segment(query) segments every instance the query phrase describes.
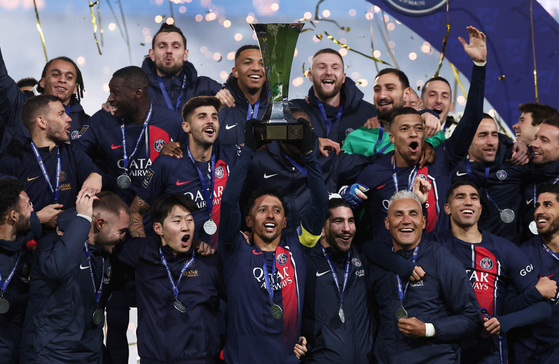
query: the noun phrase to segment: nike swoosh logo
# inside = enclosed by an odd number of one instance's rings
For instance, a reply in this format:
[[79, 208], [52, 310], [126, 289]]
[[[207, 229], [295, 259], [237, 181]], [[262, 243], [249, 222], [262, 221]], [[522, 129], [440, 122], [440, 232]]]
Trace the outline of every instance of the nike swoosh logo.
[[267, 175], [266, 172], [263, 177], [266, 179], [279, 175], [277, 174], [279, 173]]
[[387, 185], [380, 185], [382, 186], [378, 186], [377, 189], [378, 190], [379, 190], [386, 186]]
[[457, 177], [466, 175], [469, 173], [465, 172], [461, 173], [457, 171], [456, 174], [456, 176], [459, 176]]
[[225, 128], [227, 129], [225, 130], [228, 130], [233, 128], [237, 126], [237, 124], [231, 125], [226, 124]]
[[251, 252], [255, 255], [263, 255], [263, 253], [262, 252], [258, 252], [255, 250], [254, 250]]
[[532, 199], [526, 201], [526, 204], [529, 204], [527, 205], [531, 204], [532, 200], [533, 202], [533, 197]]
[[40, 176], [38, 176], [31, 178], [27, 177], [27, 181], [31, 181], [36, 179]]
[[113, 143], [111, 146], [111, 149], [117, 149], [121, 147], [123, 146], [121, 145], [117, 145], [116, 147]]
[[191, 182], [191, 180], [184, 182], [179, 182], [179, 180], [177, 180], [176, 185], [179, 186], [186, 184], [190, 182]]
[[316, 273], [316, 277], [318, 277], [322, 276], [327, 273], [331, 271], [329, 270], [326, 271], [321, 273], [317, 272]]
[[89, 269], [89, 266], [85, 266], [85, 267], [80, 264], [80, 269], [85, 270], [85, 269]]

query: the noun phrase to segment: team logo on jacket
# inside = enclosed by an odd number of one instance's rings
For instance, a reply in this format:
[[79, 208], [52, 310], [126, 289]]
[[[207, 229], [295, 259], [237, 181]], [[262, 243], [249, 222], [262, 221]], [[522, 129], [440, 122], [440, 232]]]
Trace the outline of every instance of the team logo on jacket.
[[60, 181], [62, 182], [66, 180], [67, 176], [65, 172], [63, 171], [61, 171], [60, 174]]
[[224, 175], [224, 171], [222, 166], [218, 166], [217, 168], [216, 166], [215, 173], [215, 177], [219, 179], [223, 177]]
[[166, 143], [165, 142], [163, 139], [158, 139], [154, 142], [153, 147], [156, 150], [154, 151], [160, 152], [162, 150]]
[[353, 258], [352, 260], [352, 264], [356, 267], [358, 268], [362, 266], [362, 265], [361, 261], [357, 258]]
[[507, 177], [507, 172], [504, 170], [498, 170], [496, 173], [497, 178], [500, 180], [505, 180]]
[[106, 275], [109, 279], [110, 278], [112, 273], [112, 266], [110, 266], [107, 268]]
[[419, 174], [417, 177], [422, 179], [426, 181], [428, 180], [426, 176], [423, 174]]
[[287, 254], [283, 253], [281, 253], [276, 257], [276, 261], [278, 265], [283, 265], [288, 262], [288, 258]]
[[75, 131], [72, 131], [71, 135], [71, 139], [74, 140], [78, 138], [79, 138], [79, 131], [77, 130], [73, 130]]
[[350, 133], [354, 131], [354, 129], [352, 128], [348, 128], [347, 130], [346, 128], [345, 134], [346, 136], [350, 134]]
[[488, 257], [483, 257], [485, 258], [481, 259], [480, 264], [481, 267], [486, 270], [491, 270], [493, 267], [493, 263], [492, 259]]

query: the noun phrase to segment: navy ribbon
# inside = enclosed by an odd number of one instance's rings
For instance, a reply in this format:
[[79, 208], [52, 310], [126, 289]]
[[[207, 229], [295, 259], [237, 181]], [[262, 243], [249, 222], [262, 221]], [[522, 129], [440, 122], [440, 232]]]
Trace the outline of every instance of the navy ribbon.
[[48, 185], [52, 196], [55, 202], [58, 202], [59, 196], [60, 178], [61, 170], [61, 166], [60, 147], [58, 147], [57, 154], [57, 160], [56, 181], [56, 185], [54, 189], [52, 185], [45, 166], [40, 155], [38, 150], [34, 142], [31, 142], [31, 146], [35, 155], [44, 178]]
[[185, 272], [193, 263], [195, 259], [195, 249], [192, 250], [192, 255], [191, 259], [186, 262], [180, 272], [179, 278], [176, 284], [174, 280], [166, 259], [162, 251], [161, 247], [159, 247], [159, 252], [161, 261], [165, 268], [170, 281], [175, 299], [179, 300], [178, 299], [179, 290], [178, 289], [178, 284], [180, 283], [181, 279]]
[[471, 169], [471, 164], [469, 158], [467, 158], [466, 162], [466, 166], [467, 172], [469, 175], [478, 186], [484, 190], [487, 198], [499, 211], [501, 211], [498, 206], [493, 200], [488, 193], [488, 190], [486, 186], [484, 187], [486, 181], [487, 181], [489, 174], [490, 170], [490, 166], [486, 167], [484, 174], [484, 179], [481, 184], [477, 181]]
[[292, 165], [296, 168], [303, 174], [307, 177], [307, 171], [298, 163], [294, 160], [295, 159], [290, 158], [286, 153], [285, 156]]
[[[129, 162], [135, 154], [137, 150], [141, 140], [142, 139], [151, 117], [153, 109], [153, 105], [151, 103], [149, 110], [145, 120], [143, 124], [142, 130], [138, 138], [134, 149], [130, 156], [128, 156], [127, 151], [126, 143], [125, 128], [124, 120], [121, 125], [121, 129], [123, 148], [123, 159], [124, 169], [127, 170]], [[149, 148], [146, 148], [146, 158], [149, 158]]]
[[[273, 304], [273, 290], [270, 282], [267, 264], [265, 257], [264, 259], [263, 269], [264, 275], [266, 288]], [[276, 266], [276, 262], [275, 253], [274, 256], [272, 267], [272, 278], [273, 276], [275, 281]]]
[[337, 114], [332, 120], [333, 121], [328, 121], [328, 119], [325, 111], [324, 106], [321, 101], [317, 98], [316, 98], [318, 106], [319, 106], [320, 112], [323, 119], [326, 124], [327, 128], [327, 137], [329, 137], [330, 131], [334, 123], [339, 120], [343, 112], [343, 104], [340, 105], [339, 110]]
[[[396, 273], [396, 278], [397, 280], [399, 297], [401, 302], [401, 306], [403, 307], [403, 301], [409, 285], [409, 279], [404, 289], [402, 289], [402, 283], [400, 278]], [[412, 258], [412, 263], [414, 264], [416, 263], [419, 246], [418, 244], [414, 250]]]
[[189, 146], [187, 146], [187, 151], [188, 155], [195, 167], [198, 173], [204, 196], [206, 202], [206, 206], [208, 210], [210, 220], [212, 219], [213, 205], [213, 190], [215, 183], [215, 156], [212, 152], [211, 161], [211, 187], [209, 193], [206, 186], [205, 179], [203, 174], [198, 167], [194, 159], [190, 150]]
[[[400, 191], [399, 190], [398, 184], [398, 180], [396, 168], [396, 158], [395, 154], [393, 158], [392, 169], [392, 176], [395, 187], [396, 192]], [[418, 171], [417, 165], [416, 167], [415, 165], [411, 173], [411, 179], [409, 183], [408, 184], [408, 191], [411, 191], [413, 187], [413, 184], [416, 178]]]
[[549, 254], [556, 260], [559, 261], [559, 257], [546, 245], [542, 243], [543, 249]]
[[94, 290], [95, 298], [96, 303], [99, 304], [102, 292], [103, 284], [104, 279], [103, 278], [104, 268], [105, 270], [104, 262], [104, 258], [102, 257], [103, 266], [101, 276], [99, 287], [100, 288], [96, 288], [94, 274], [91, 261], [91, 254], [89, 251], [87, 242], [84, 243], [85, 250], [85, 254], [87, 258], [88, 263]]
[[330, 268], [335, 283], [338, 290], [341, 304], [343, 304], [344, 298], [344, 292], [348, 281], [350, 265], [350, 251], [348, 251], [344, 275], [343, 287], [340, 291], [340, 286], [338, 280], [336, 272], [333, 266], [327, 253], [325, 248], [321, 245], [322, 250], [325, 258]]
[[167, 105], [169, 109], [175, 111], [180, 112], [180, 107], [182, 99], [183, 93], [183, 91], [186, 85], [186, 81], [187, 81], [186, 75], [184, 75], [182, 84], [181, 89], [179, 95], [177, 99], [175, 108], [173, 108], [172, 103], [169, 97], [166, 89], [163, 82], [163, 80], [158, 74], [158, 82], [162, 93]]
[[[503, 351], [503, 339], [501, 335], [498, 336], [499, 344], [499, 362], [500, 364], [504, 364]], [[481, 312], [486, 318], [490, 319], [492, 318], [487, 309], [483, 308], [481, 308]]]
[[250, 102], [248, 102], [248, 108], [247, 113], [246, 120], [249, 120], [253, 118], [258, 118], [259, 107], [260, 103], [260, 99], [258, 99], [254, 106], [254, 109]]
[[1, 272], [0, 273], [0, 283], [1, 281], [0, 288], [0, 292], [3, 297], [4, 290], [5, 291], [6, 290], [14, 274], [20, 259], [20, 256], [18, 252], [18, 257], [13, 268], [10, 273], [6, 279], [5, 281], [3, 278]]

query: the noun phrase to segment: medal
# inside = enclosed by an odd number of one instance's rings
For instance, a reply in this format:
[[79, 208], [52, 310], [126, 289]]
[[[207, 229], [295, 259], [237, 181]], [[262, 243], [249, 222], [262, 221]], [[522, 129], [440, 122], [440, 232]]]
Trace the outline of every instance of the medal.
[[403, 318], [408, 318], [408, 314], [404, 307], [402, 306], [396, 310], [396, 317], [397, 321], [398, 321]]
[[339, 310], [338, 314], [341, 322], [343, 323], [341, 324], [345, 324], [345, 314], [343, 308], [343, 304], [341, 304]]
[[217, 231], [217, 226], [215, 222], [211, 219], [210, 219], [206, 221], [203, 226], [204, 231], [209, 235], [214, 235]]
[[530, 231], [533, 235], [537, 235], [539, 234], [537, 229], [537, 225], [535, 221], [534, 220], [530, 222], [529, 227]]
[[500, 211], [500, 217], [503, 222], [508, 224], [509, 223], [513, 222], [515, 218], [515, 214], [513, 210], [507, 208]]
[[176, 298], [173, 305], [175, 309], [182, 313], [186, 313], [186, 308], [184, 304]]
[[131, 183], [131, 178], [127, 175], [125, 174], [121, 174], [117, 179], [117, 183], [118, 187], [122, 189], [126, 189], [130, 187]]
[[96, 325], [98, 325], [102, 323], [103, 321], [103, 310], [102, 310], [99, 308], [97, 308], [94, 312], [92, 316], [93, 323]]
[[283, 311], [281, 307], [280, 306], [276, 304], [272, 304], [270, 311], [271, 311], [272, 315], [275, 319], [281, 319], [283, 315]]
[[345, 313], [343, 309], [344, 294], [346, 286], [348, 281], [350, 266], [351, 255], [350, 251], [348, 251], [346, 260], [343, 285], [341, 289], [335, 269], [331, 263], [329, 256], [324, 247], [325, 246], [321, 246], [324, 258], [325, 258], [328, 264], [340, 297], [340, 306], [338, 311], [338, 315], [342, 324], [345, 324], [346, 319], [345, 317]]
[[0, 314], [6, 314], [9, 310], [10, 306], [8, 301], [4, 298], [0, 298]]
[[[406, 284], [405, 288], [402, 288], [402, 283], [400, 278], [396, 273], [396, 278], [397, 282], [399, 298], [400, 302], [400, 306], [396, 311], [395, 315], [397, 320], [398, 321], [403, 318], [408, 318], [408, 314], [403, 305], [403, 303], [409, 284], [409, 280]], [[417, 245], [414, 250], [412, 257], [412, 261], [414, 265], [417, 259], [419, 245]]]

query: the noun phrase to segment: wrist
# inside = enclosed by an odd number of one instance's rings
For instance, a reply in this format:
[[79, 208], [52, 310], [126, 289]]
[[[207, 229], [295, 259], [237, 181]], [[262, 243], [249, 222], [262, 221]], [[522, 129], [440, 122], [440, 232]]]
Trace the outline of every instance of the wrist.
[[431, 323], [425, 323], [425, 337], [434, 337], [435, 335], [435, 329], [433, 324]]
[[473, 60], [474, 64], [479, 67], [484, 67], [486, 65], [487, 61], [485, 60]]

